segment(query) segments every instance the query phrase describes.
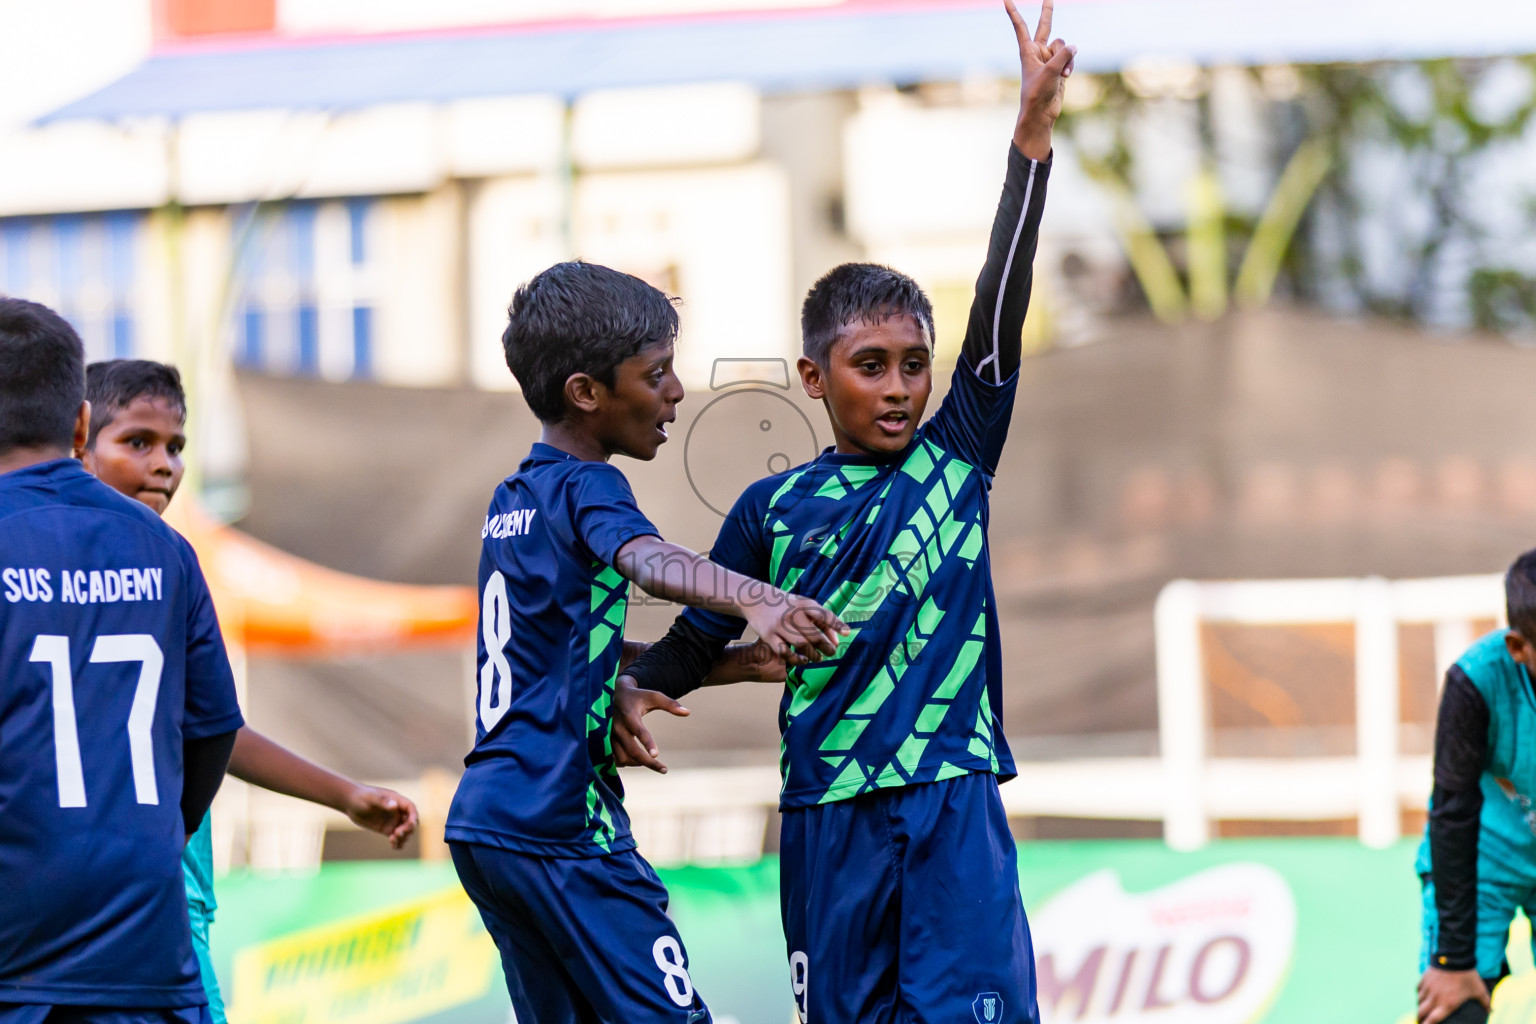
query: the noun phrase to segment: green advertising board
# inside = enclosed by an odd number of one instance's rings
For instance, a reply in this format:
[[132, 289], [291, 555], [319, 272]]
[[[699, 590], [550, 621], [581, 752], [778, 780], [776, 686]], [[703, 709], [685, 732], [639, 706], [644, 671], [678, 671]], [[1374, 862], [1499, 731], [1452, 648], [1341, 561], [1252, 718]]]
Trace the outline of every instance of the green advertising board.
[[[1399, 1024], [1412, 1019], [1418, 955], [1420, 898], [1410, 841], [1382, 851], [1340, 839], [1224, 840], [1196, 853], [1174, 853], [1160, 843], [1133, 841], [1034, 843], [1020, 846], [1021, 886], [1033, 926], [1043, 1021], [1310, 1024], [1320, 1021]], [[221, 882], [213, 949], [235, 1024], [507, 1024], [510, 1014], [497, 956], [447, 863], [390, 862], [328, 865], [310, 877], [235, 875]], [[788, 1024], [794, 1015], [778, 909], [776, 860], [746, 866], [662, 870], [696, 983], [721, 1024]], [[1501, 1020], [1536, 1005], [1536, 975], [1524, 973], [1500, 988]], [[1527, 931], [1510, 953], [1517, 972], [1530, 972]]]

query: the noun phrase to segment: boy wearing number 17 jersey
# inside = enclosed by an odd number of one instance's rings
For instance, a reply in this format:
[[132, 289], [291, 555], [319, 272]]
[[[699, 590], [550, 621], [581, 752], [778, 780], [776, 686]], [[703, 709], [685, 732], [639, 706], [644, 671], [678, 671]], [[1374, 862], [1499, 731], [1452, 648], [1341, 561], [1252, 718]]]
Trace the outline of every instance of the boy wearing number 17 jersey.
[[[186, 397], [176, 368], [149, 360], [119, 359], [90, 364], [86, 370], [87, 398], [91, 405], [91, 425], [81, 462], [93, 476], [162, 515], [178, 491], [184, 468]], [[388, 836], [397, 849], [415, 829], [418, 811], [408, 798], [389, 790], [355, 783], [297, 755], [247, 726], [240, 727], [227, 773], [259, 787], [328, 806], [347, 815], [356, 825]], [[216, 910], [210, 811], [182, 854], [194, 950], [198, 958], [213, 1024], [226, 1024], [224, 1005], [211, 954], [210, 933]]]
[[43, 1020], [122, 1024], [208, 1021], [207, 1003], [191, 941], [180, 859], [186, 837], [198, 827], [216, 791], [242, 720], [229, 665], [207, 588], [191, 547], [150, 510], [95, 480], [69, 455], [85, 444], [89, 425], [82, 346], [69, 324], [44, 307], [17, 299], [0, 299], [0, 738], [0, 1024], [40, 1024]]

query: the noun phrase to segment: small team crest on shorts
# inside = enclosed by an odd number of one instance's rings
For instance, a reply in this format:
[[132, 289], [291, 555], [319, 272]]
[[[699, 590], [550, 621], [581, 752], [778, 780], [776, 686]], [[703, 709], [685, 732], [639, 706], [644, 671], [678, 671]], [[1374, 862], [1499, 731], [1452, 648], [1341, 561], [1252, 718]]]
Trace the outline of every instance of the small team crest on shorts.
[[985, 992], [978, 995], [972, 1005], [973, 1011], [979, 1024], [997, 1024], [1002, 1018], [1004, 1004], [1000, 995], [995, 992]]

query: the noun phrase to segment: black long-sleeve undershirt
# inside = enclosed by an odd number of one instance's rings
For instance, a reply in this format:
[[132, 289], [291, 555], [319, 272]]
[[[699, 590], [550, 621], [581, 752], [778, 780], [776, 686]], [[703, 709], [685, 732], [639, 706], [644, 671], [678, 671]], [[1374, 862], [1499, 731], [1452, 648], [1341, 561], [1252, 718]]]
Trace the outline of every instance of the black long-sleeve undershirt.
[[212, 802], [224, 777], [235, 743], [238, 730], [204, 738], [185, 740], [183, 746], [183, 786], [180, 806], [186, 834], [190, 835], [198, 829]]
[[1437, 947], [1433, 954], [1432, 965], [1447, 970], [1467, 970], [1476, 967], [1477, 873], [1482, 803], [1481, 777], [1487, 762], [1490, 713], [1485, 699], [1457, 665], [1448, 670], [1437, 718], [1434, 763], [1434, 781], [1428, 827], [1436, 910], [1439, 920]]
[[653, 644], [624, 670], [623, 674], [631, 676], [640, 688], [653, 690], [677, 700], [699, 687], [726, 649], [728, 641], [710, 636], [679, 616], [662, 639]]
[[1052, 159], [1036, 163], [1010, 143], [1006, 178], [991, 232], [986, 260], [978, 279], [961, 352], [964, 359], [982, 380], [998, 386], [1017, 372], [1022, 356], [1022, 331], [1032, 290], [1032, 267], [1037, 247]]

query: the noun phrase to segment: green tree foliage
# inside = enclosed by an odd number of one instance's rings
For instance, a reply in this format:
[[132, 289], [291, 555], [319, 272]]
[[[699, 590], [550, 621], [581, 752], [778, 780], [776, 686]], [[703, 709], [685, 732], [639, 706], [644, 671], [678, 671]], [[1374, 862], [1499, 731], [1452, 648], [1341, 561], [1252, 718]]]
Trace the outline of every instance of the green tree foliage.
[[[1205, 73], [1195, 69], [1160, 95], [1152, 95], [1122, 74], [1097, 76], [1085, 98], [1060, 121], [1085, 171], [1107, 189], [1130, 263], [1154, 312], [1166, 320], [1180, 320], [1191, 311], [1207, 316], [1224, 308], [1224, 295], [1209, 279], [1213, 266], [1236, 270], [1235, 299], [1249, 305], [1266, 301], [1283, 266], [1295, 294], [1314, 301], [1343, 298], [1360, 311], [1420, 321], [1432, 319], [1447, 286], [1462, 289], [1471, 318], [1478, 327], [1507, 333], [1536, 329], [1536, 276], [1531, 265], [1515, 266], [1511, 240], [1536, 235], [1536, 166], [1531, 166], [1529, 194], [1514, 196], [1491, 225], [1476, 183], [1491, 159], [1536, 147], [1536, 56], [1514, 58], [1316, 65], [1286, 71], [1295, 88], [1276, 91], [1274, 69], [1250, 72], [1265, 85], [1275, 191], [1257, 219], [1212, 206], [1216, 146]], [[1135, 126], [1153, 103], [1194, 103], [1199, 116], [1199, 181], [1190, 182], [1192, 200], [1185, 224], [1154, 227], [1135, 208], [1133, 187], [1139, 155], [1133, 142]], [[1368, 246], [1397, 260], [1390, 274], [1370, 264]], [[1372, 173], [1390, 167], [1390, 183]]]

